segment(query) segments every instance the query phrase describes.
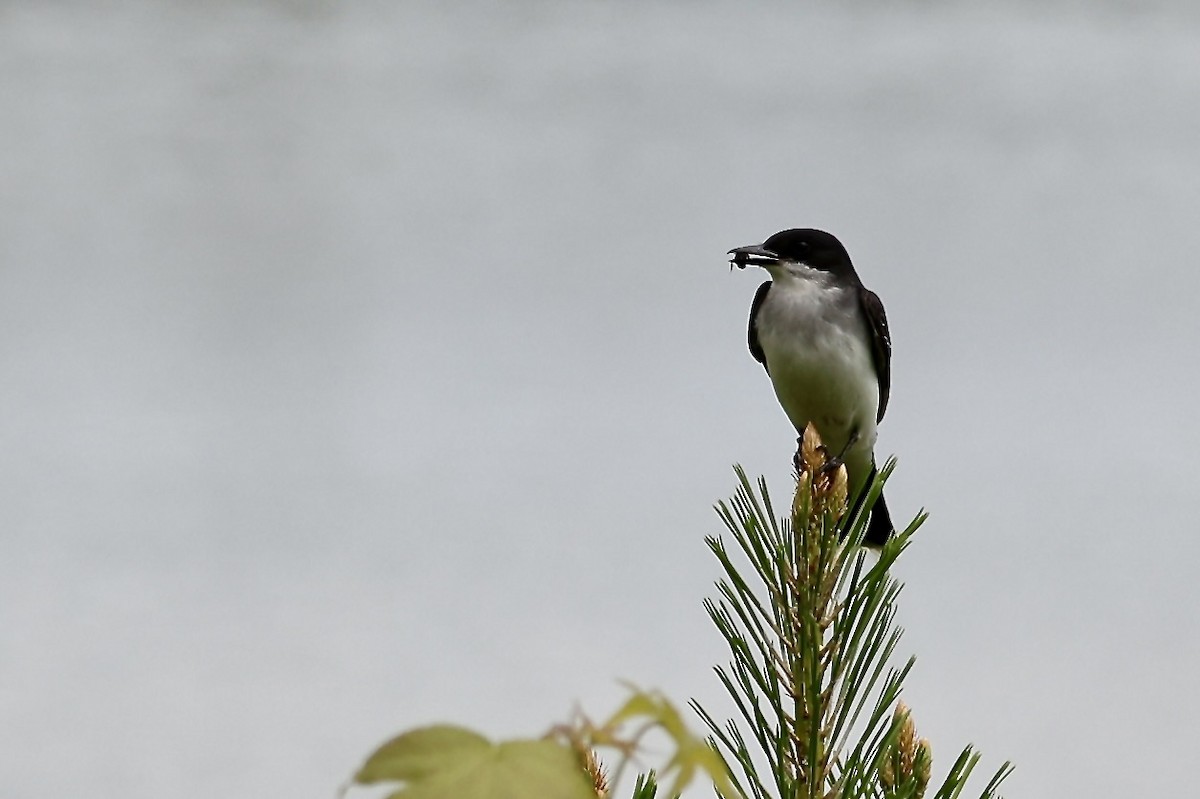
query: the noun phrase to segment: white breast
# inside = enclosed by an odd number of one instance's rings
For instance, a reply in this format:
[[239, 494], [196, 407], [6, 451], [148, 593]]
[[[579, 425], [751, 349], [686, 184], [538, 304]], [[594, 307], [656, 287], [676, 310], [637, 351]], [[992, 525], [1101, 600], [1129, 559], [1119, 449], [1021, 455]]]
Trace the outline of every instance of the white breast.
[[757, 334], [778, 399], [798, 432], [812, 421], [832, 452], [841, 453], [854, 430], [861, 437], [845, 457], [853, 471], [857, 461], [869, 460], [875, 441], [878, 386], [866, 323], [853, 290], [834, 287], [826, 273], [807, 269], [805, 276], [788, 275], [775, 280], [757, 315]]

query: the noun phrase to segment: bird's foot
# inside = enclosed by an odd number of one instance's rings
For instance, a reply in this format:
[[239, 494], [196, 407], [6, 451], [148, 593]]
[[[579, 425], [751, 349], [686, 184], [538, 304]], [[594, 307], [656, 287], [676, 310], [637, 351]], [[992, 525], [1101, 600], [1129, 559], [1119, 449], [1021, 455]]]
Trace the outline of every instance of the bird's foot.
[[830, 454], [822, 446], [826, 458], [824, 463], [819, 470], [822, 476], [827, 476], [836, 473], [838, 469], [842, 467], [844, 463], [842, 456], [839, 455], [835, 456]]
[[858, 429], [856, 427], [848, 438], [846, 443], [836, 458], [839, 464], [842, 462], [847, 452], [861, 440], [861, 435]]
[[[818, 445], [814, 448], [820, 455], [820, 471], [822, 475], [832, 474], [842, 465], [844, 452], [838, 455], [833, 455], [823, 443]], [[797, 473], [807, 472], [804, 456], [804, 435], [797, 438], [797, 449], [794, 455], [793, 464]]]

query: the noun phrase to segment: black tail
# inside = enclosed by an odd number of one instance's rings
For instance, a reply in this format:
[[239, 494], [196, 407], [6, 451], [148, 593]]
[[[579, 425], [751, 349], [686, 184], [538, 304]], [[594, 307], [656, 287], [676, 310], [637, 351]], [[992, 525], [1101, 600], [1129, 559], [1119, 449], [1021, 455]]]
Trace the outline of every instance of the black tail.
[[[877, 548], [881, 548], [894, 533], [894, 527], [882, 491], [872, 508], [863, 541], [866, 546]], [[871, 472], [853, 506], [851, 516], [857, 513], [865, 500], [869, 490], [877, 475], [877, 471], [873, 463]]]
[[882, 491], [872, 509], [870, 518], [864, 538], [864, 544], [871, 547], [880, 548], [887, 542], [894, 532], [893, 525]]

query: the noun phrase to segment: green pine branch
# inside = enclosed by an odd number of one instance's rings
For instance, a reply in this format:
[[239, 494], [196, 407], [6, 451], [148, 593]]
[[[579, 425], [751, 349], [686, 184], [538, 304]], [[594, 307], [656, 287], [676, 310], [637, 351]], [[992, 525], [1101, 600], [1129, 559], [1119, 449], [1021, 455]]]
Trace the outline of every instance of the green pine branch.
[[[902, 588], [889, 571], [925, 518], [923, 513], [874, 556], [861, 548], [869, 513], [895, 463], [886, 463], [856, 513], [850, 514], [845, 468], [829, 460], [813, 427], [806, 431], [791, 513], [778, 518], [763, 479], [755, 486], [739, 467], [736, 496], [716, 507], [733, 541], [732, 548], [719, 536], [706, 539], [723, 570], [716, 599], [705, 601], [706, 610], [730, 648], [731, 662], [715, 670], [739, 716], [722, 724], [696, 702], [691, 703], [709, 729], [712, 747], [721, 754], [738, 795], [758, 799], [834, 799], [924, 797], [930, 778], [932, 758], [929, 742], [917, 738], [909, 710], [899, 700], [903, 681], [914, 663], [912, 657], [900, 668], [889, 667], [903, 631], [895, 625], [896, 601]], [[958, 797], [979, 758], [969, 747], [958, 758], [936, 797]], [[990, 799], [1011, 768], [1006, 762], [980, 795]]]

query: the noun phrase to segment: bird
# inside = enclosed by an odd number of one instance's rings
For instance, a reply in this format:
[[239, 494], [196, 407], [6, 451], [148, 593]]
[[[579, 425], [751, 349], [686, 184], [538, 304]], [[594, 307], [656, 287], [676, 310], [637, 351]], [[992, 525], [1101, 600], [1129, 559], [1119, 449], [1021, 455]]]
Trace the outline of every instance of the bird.
[[[856, 497], [855, 512], [864, 499], [877, 470], [874, 454], [878, 425], [884, 417], [890, 396], [892, 347], [885, 310], [878, 296], [864, 286], [843, 244], [831, 233], [811, 228], [795, 228], [777, 232], [762, 243], [730, 249], [730, 267], [762, 266], [771, 278], [760, 285], [752, 301], [748, 325], [748, 343], [751, 356], [765, 367], [780, 405], [802, 439], [810, 421], [818, 431], [828, 452], [846, 466], [851, 497]], [[873, 507], [863, 542], [870, 547], [882, 547], [895, 531], [882, 492]]]

